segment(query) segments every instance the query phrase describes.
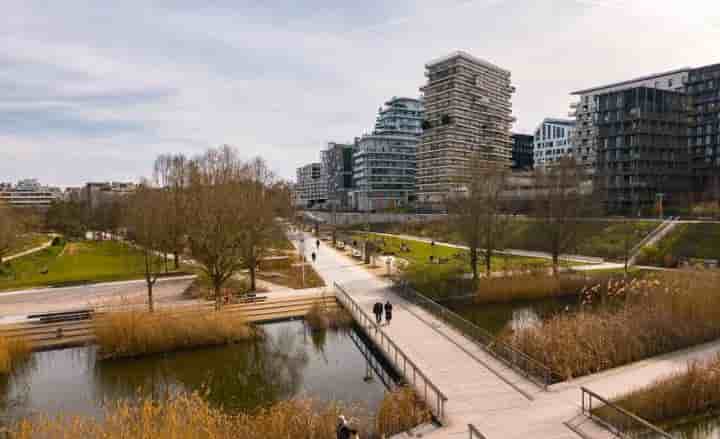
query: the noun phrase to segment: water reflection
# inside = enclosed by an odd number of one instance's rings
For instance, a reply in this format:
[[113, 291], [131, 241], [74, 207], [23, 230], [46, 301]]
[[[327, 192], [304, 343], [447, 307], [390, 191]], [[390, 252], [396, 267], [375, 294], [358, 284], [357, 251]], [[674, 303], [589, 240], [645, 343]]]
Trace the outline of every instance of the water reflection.
[[13, 418], [31, 415], [35, 413], [101, 415], [103, 401], [133, 398], [140, 394], [158, 397], [182, 390], [201, 392], [214, 404], [230, 411], [248, 410], [294, 396], [308, 396], [325, 400], [339, 400], [350, 404], [361, 403], [372, 412], [378, 407], [386, 388], [388, 372], [382, 362], [375, 361], [372, 380], [365, 380], [368, 370], [367, 349], [360, 349], [363, 343], [356, 332], [309, 331], [300, 320], [263, 325], [266, 335], [263, 339], [220, 348], [204, 349], [125, 360], [96, 361], [94, 348], [83, 348], [41, 352], [33, 354], [33, 365], [0, 383], [5, 414]]

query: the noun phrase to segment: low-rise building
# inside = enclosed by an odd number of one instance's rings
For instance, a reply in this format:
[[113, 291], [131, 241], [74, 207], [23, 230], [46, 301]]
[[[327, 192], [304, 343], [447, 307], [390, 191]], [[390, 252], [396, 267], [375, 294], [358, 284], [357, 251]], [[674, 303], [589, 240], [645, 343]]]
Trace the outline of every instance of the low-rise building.
[[62, 192], [60, 188], [41, 185], [37, 179], [24, 179], [13, 185], [9, 183], [0, 183], [0, 202], [15, 207], [47, 208], [54, 201], [62, 198]]
[[550, 118], [545, 118], [535, 130], [533, 150], [533, 158], [535, 167], [542, 168], [558, 162], [564, 157], [574, 156], [574, 146], [571, 140], [575, 126], [575, 121], [566, 119]]

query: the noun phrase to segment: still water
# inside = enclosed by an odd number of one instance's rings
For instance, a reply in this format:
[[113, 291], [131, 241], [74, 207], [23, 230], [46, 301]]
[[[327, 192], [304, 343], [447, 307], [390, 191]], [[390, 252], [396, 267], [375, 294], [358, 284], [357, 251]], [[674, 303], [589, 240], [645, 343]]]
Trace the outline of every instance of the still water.
[[126, 360], [96, 361], [94, 348], [76, 348], [35, 353], [27, 368], [0, 383], [6, 419], [15, 419], [36, 413], [55, 414], [59, 413], [97, 416], [102, 414], [102, 402], [147, 395], [157, 396], [182, 390], [205, 392], [209, 401], [230, 411], [248, 410], [295, 396], [307, 396], [322, 401], [336, 400], [348, 404], [360, 404], [372, 413], [376, 410], [388, 386], [393, 385], [397, 378], [383, 360], [373, 353], [367, 342], [356, 330], [315, 332], [308, 330], [302, 321], [297, 320], [261, 325], [266, 333], [265, 339], [229, 346], [173, 353]]

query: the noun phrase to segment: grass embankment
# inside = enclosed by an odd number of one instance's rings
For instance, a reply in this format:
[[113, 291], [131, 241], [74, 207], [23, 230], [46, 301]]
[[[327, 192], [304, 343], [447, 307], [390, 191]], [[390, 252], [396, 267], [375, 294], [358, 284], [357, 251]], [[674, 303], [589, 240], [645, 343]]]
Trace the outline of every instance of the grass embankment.
[[10, 338], [4, 337], [0, 337], [0, 376], [9, 374], [16, 368], [28, 360], [31, 353], [31, 349], [30, 345], [25, 339], [17, 337]]
[[305, 320], [309, 327], [314, 330], [339, 329], [352, 326], [354, 322], [352, 315], [346, 310], [339, 306], [333, 307], [329, 307], [317, 301], [311, 308], [305, 316]]
[[142, 278], [144, 264], [141, 252], [125, 243], [114, 241], [62, 242], [35, 253], [12, 260], [0, 273], [0, 290], [6, 290], [42, 286], [59, 286], [77, 284], [88, 282], [101, 282], [125, 280]]
[[577, 377], [602, 371], [661, 354], [688, 347], [720, 338], [720, 277], [713, 275], [692, 275], [673, 273], [651, 278], [613, 281], [605, 287], [597, 286], [584, 292], [586, 302], [601, 300], [608, 304], [603, 306], [590, 306], [576, 313], [556, 315], [536, 326], [531, 326], [504, 336], [509, 343], [545, 364], [566, 379]]
[[93, 323], [100, 355], [102, 359], [140, 356], [150, 354], [200, 347], [227, 344], [247, 339], [255, 336], [255, 332], [238, 313], [213, 312], [209, 311], [185, 312], [158, 311], [151, 313], [144, 311], [110, 312], [94, 319]]
[[[650, 422], [658, 424], [669, 424], [684, 419], [704, 416], [720, 408], [720, 356], [709, 361], [703, 362], [694, 362], [689, 364], [687, 370], [660, 379], [648, 386], [629, 393], [614, 400], [616, 404]], [[600, 408], [595, 414], [609, 421], [614, 425], [622, 425], [628, 420], [617, 415], [616, 411]]]
[[21, 253], [28, 250], [39, 247], [47, 243], [53, 239], [50, 235], [41, 233], [29, 233], [21, 236], [15, 244], [9, 251], [6, 255], [10, 256]]
[[577, 296], [585, 289], [604, 281], [598, 277], [590, 277], [579, 274], [562, 274], [558, 276], [553, 276], [544, 274], [536, 274], [484, 279], [480, 282], [474, 299], [474, 303], [506, 303], [516, 301], [528, 301], [567, 296]]
[[676, 267], [680, 259], [711, 259], [720, 260], [720, 224], [706, 223], [708, 224], [693, 223], [689, 224], [678, 224], [657, 246], [653, 246], [643, 249], [639, 263], [667, 267]]
[[[579, 224], [577, 232], [578, 237], [575, 245], [567, 253], [597, 257], [621, 259], [625, 252], [626, 238], [630, 248], [637, 244], [655, 228], [660, 223], [648, 221], [633, 221], [625, 223], [618, 221], [584, 221]], [[376, 231], [380, 231], [388, 233], [403, 233], [416, 236], [420, 236], [440, 241], [461, 244], [462, 240], [460, 235], [448, 221], [433, 221], [435, 222], [373, 225]], [[508, 237], [505, 247], [515, 249], [547, 252], [549, 243], [540, 225], [530, 218], [517, 218], [512, 220], [509, 227]]]
[[[103, 417], [62, 417], [50, 419], [40, 416], [21, 421], [10, 429], [9, 437], [16, 439], [74, 439], [78, 438], [99, 439], [271, 439], [335, 439], [338, 416], [342, 414], [352, 419], [351, 427], [359, 431], [359, 437], [366, 439], [377, 439], [382, 434], [392, 435], [394, 426], [404, 426], [428, 419], [427, 411], [418, 410], [414, 413], [407, 409], [407, 402], [394, 403], [389, 410], [398, 410], [400, 414], [390, 413], [382, 415], [387, 421], [373, 426], [373, 420], [356, 408], [332, 404], [319, 405], [315, 400], [297, 399], [280, 402], [253, 412], [233, 415], [211, 406], [199, 394], [180, 394], [156, 401], [148, 397], [134, 402], [122, 401], [107, 405]], [[418, 413], [425, 413], [426, 417], [419, 416]], [[395, 398], [392, 393], [386, 398]]]

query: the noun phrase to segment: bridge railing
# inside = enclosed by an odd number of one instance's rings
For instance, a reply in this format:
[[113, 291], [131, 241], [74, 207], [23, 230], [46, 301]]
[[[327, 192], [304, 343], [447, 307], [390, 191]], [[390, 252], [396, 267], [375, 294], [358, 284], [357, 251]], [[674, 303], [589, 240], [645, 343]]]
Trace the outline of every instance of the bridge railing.
[[404, 299], [421, 307], [463, 334], [469, 339], [483, 347], [486, 352], [546, 390], [549, 385], [562, 381], [562, 377], [541, 362], [514, 348], [508, 344], [500, 340], [492, 334], [438, 303], [411, 288], [407, 283], [403, 282], [395, 288]]
[[581, 387], [582, 406], [582, 413], [589, 418], [601, 425], [618, 438], [629, 439], [643, 438], [648, 439], [674, 439], [672, 435], [634, 414], [611, 402], [594, 392], [584, 387]]
[[445, 405], [448, 399], [444, 393], [431, 381], [409, 357], [398, 347], [376, 323], [346, 291], [340, 284], [334, 283], [337, 299], [354, 317], [357, 323], [385, 354], [395, 367], [404, 377], [409, 385], [410, 383], [423, 399], [439, 422], [445, 423]]
[[483, 434], [478, 431], [476, 427], [472, 424], [468, 424], [469, 432], [469, 439], [487, 439]]

